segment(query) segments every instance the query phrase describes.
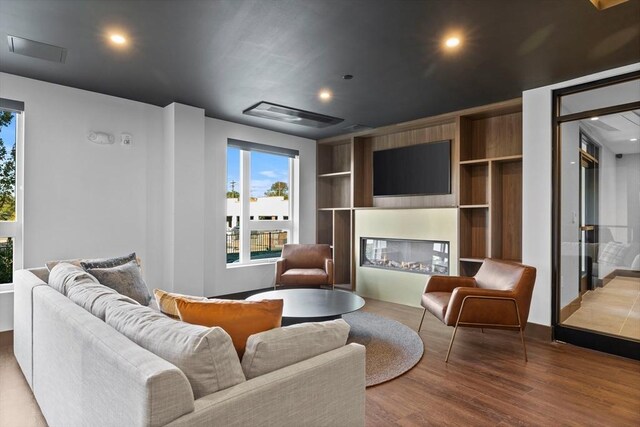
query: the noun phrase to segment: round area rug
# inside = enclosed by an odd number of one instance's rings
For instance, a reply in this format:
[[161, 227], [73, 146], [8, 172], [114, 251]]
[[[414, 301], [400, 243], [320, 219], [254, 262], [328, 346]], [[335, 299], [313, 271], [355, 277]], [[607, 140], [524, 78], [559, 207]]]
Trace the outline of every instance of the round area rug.
[[419, 362], [424, 352], [424, 345], [418, 334], [413, 330], [399, 322], [366, 312], [355, 312], [343, 315], [343, 319], [351, 326], [348, 342], [361, 344], [366, 347], [366, 386], [368, 387], [388, 381], [405, 373]]

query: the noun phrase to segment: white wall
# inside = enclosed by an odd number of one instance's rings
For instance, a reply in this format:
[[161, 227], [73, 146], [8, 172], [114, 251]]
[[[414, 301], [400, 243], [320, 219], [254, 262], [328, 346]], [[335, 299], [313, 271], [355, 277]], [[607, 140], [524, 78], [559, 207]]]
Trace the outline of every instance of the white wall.
[[[24, 268], [42, 266], [47, 260], [120, 255], [135, 250], [143, 261], [143, 273], [148, 286], [208, 295], [236, 292], [269, 286], [273, 279], [273, 265], [227, 270], [224, 257], [226, 138], [230, 137], [298, 149], [301, 154], [301, 174], [300, 241], [312, 243], [315, 239], [315, 141], [308, 140], [204, 117], [204, 110], [177, 104], [164, 108], [7, 74], [0, 72], [0, 97], [25, 102], [24, 207]], [[118, 134], [125, 132], [133, 135], [133, 146], [125, 147], [118, 144], [100, 146], [87, 141], [87, 133], [92, 130]], [[3, 308], [12, 300], [12, 294], [0, 294], [0, 330], [12, 328], [12, 314]]]
[[205, 226], [205, 295], [219, 295], [273, 286], [275, 275], [274, 264], [270, 263], [248, 266], [235, 266], [227, 267], [225, 247], [226, 219], [226, 163], [227, 139], [229, 138], [299, 150], [300, 156], [298, 168], [293, 173], [299, 177], [299, 187], [292, 190], [300, 196], [295, 198], [293, 209], [299, 228], [293, 231], [293, 235], [297, 236], [300, 243], [314, 243], [316, 222], [315, 204], [316, 194], [316, 141], [209, 118], [205, 119], [205, 159], [207, 165], [216, 165], [205, 170], [205, 216], [207, 220]]
[[551, 123], [552, 103], [552, 90], [640, 70], [639, 63], [568, 81], [523, 92], [523, 262], [537, 267], [537, 279], [534, 291], [529, 321], [538, 324], [551, 325], [551, 190], [551, 151], [552, 127]]

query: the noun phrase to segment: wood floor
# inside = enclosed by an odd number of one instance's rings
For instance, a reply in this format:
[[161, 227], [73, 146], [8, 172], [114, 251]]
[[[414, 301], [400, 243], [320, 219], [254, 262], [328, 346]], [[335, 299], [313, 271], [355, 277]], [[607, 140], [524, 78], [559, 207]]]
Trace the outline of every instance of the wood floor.
[[[529, 363], [524, 363], [520, 341], [515, 332], [466, 329], [459, 330], [449, 363], [445, 364], [444, 359], [452, 330], [427, 314], [420, 334], [425, 344], [425, 354], [417, 366], [404, 375], [392, 381], [367, 389], [366, 416], [367, 426], [482, 426], [486, 425], [589, 426], [640, 426], [640, 363], [634, 361], [564, 344], [528, 340]], [[41, 426], [43, 421], [29, 389], [12, 355], [11, 341], [5, 333], [0, 336], [0, 427]], [[368, 299], [364, 310], [394, 319], [416, 329], [422, 313], [420, 309]]]

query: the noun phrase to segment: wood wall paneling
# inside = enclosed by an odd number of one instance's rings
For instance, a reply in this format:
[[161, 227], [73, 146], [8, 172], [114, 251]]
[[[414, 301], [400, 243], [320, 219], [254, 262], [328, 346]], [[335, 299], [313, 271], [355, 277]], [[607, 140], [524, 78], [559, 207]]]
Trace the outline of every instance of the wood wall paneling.
[[492, 213], [492, 256], [497, 258], [520, 261], [522, 256], [522, 162], [518, 161], [494, 162], [494, 177], [493, 182], [491, 215]]
[[488, 256], [488, 244], [487, 237], [489, 232], [488, 215], [488, 208], [469, 208], [469, 209], [460, 209], [460, 258], [477, 258], [481, 259]]
[[333, 240], [333, 211], [321, 211], [323, 210], [317, 212], [317, 243], [326, 244], [332, 244]]
[[334, 264], [334, 279], [335, 283], [343, 284], [351, 282], [351, 246], [352, 242], [351, 223], [351, 210], [336, 210], [334, 213], [334, 231], [333, 242]]
[[468, 164], [460, 165], [460, 192], [459, 196], [461, 205], [477, 205], [488, 204], [488, 184], [489, 180], [488, 165], [487, 163], [483, 163], [479, 164]]
[[[471, 139], [473, 142], [470, 147], [470, 156], [462, 159], [467, 160], [500, 157], [522, 154], [522, 112], [510, 113], [512, 114], [476, 119], [471, 121]], [[469, 147], [467, 147], [465, 153], [469, 156]]]

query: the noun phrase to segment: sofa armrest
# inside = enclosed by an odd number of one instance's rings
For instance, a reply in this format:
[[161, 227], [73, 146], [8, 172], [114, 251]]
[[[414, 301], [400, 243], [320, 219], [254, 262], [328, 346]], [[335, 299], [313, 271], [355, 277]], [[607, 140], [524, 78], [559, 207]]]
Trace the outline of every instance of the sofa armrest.
[[286, 260], [283, 258], [279, 258], [276, 262], [276, 272], [275, 283], [276, 285], [280, 283], [281, 283], [281, 277], [282, 275], [285, 271], [286, 264]]
[[328, 258], [326, 259], [325, 260], [325, 272], [327, 273], [328, 279], [328, 284], [333, 286], [334, 282], [334, 264], [332, 259]]
[[455, 288], [462, 287], [468, 287], [472, 288], [476, 287], [476, 283], [474, 277], [450, 276], [444, 276], [434, 275], [429, 278], [426, 284], [425, 293], [432, 292], [453, 292]]
[[198, 399], [195, 403], [195, 411], [173, 421], [169, 426], [284, 426], [364, 426], [365, 384], [365, 348], [357, 344], [350, 344], [345, 346], [270, 373], [257, 377], [235, 386]]
[[33, 272], [28, 270], [19, 270], [14, 273], [14, 323], [13, 342], [14, 354], [23, 373], [29, 385], [33, 388], [33, 289], [39, 286], [47, 286], [47, 284]]

